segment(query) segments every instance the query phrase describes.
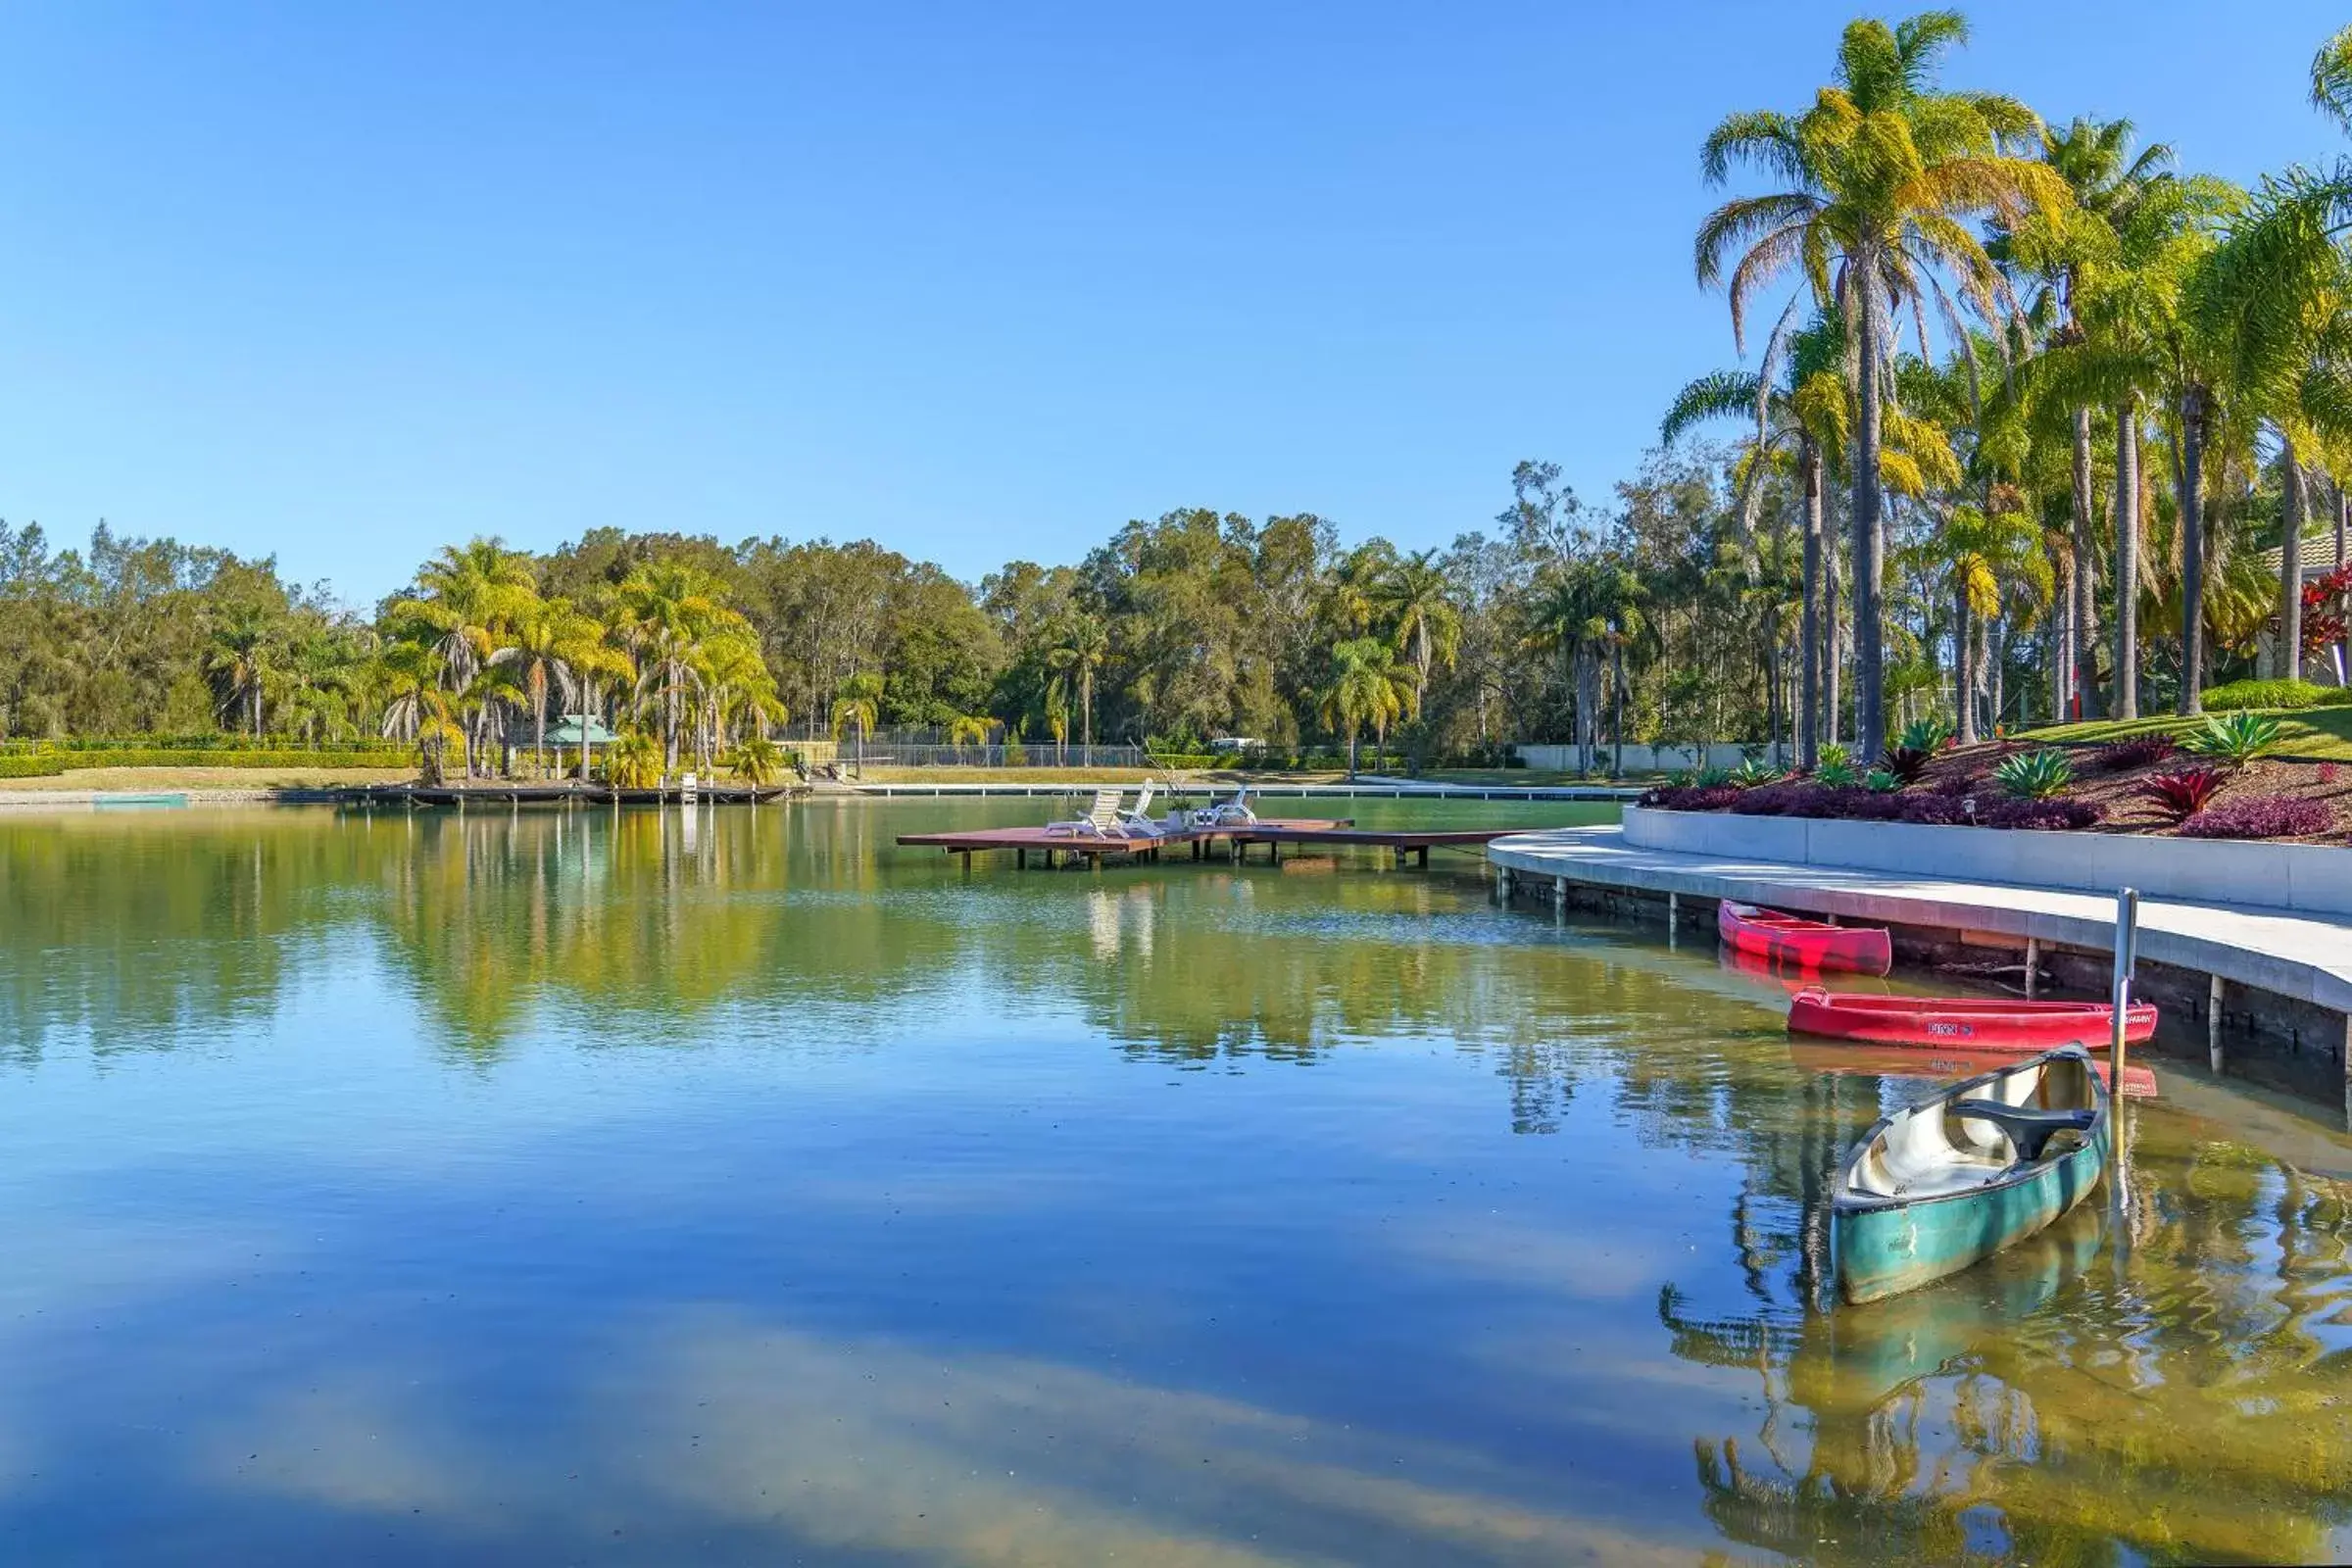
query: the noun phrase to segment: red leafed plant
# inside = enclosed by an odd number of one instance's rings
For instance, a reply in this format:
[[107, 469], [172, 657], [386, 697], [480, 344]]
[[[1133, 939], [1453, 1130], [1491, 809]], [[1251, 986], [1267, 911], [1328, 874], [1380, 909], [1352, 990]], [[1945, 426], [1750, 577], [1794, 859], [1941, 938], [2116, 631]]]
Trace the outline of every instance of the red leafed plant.
[[2328, 648], [2343, 641], [2346, 633], [2345, 606], [2352, 597], [2352, 564], [2335, 569], [2303, 585], [2301, 627], [2306, 659], [2320, 657]]
[[2273, 795], [2237, 800], [2207, 810], [2184, 822], [2179, 830], [2182, 836], [2221, 839], [2269, 839], [2313, 837], [2329, 831], [2333, 815], [2325, 803], [2309, 799]]
[[2153, 804], [2174, 823], [2182, 822], [2203, 810], [2223, 782], [2225, 775], [2219, 767], [2207, 765], [2190, 767], [2151, 776], [2140, 782], [2138, 793]]

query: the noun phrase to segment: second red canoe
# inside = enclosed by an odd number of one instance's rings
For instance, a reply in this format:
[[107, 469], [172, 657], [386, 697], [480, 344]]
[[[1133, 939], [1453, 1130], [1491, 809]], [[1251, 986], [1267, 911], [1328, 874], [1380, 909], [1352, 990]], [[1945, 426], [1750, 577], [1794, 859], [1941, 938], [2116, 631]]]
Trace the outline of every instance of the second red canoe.
[[1889, 933], [1883, 927], [1842, 926], [1726, 900], [1718, 905], [1719, 938], [1736, 951], [1809, 969], [1848, 971], [1885, 976], [1892, 966]]
[[[1891, 1046], [1937, 1047], [2038, 1054], [2074, 1042], [2097, 1048], [2111, 1038], [2113, 1011], [2107, 1003], [1968, 998], [1932, 998], [1841, 994], [1809, 987], [1793, 997], [1787, 1025], [1791, 1033]], [[2153, 1036], [2159, 1016], [2154, 1004], [2132, 1004], [2126, 1014], [2127, 1041], [2141, 1042]]]

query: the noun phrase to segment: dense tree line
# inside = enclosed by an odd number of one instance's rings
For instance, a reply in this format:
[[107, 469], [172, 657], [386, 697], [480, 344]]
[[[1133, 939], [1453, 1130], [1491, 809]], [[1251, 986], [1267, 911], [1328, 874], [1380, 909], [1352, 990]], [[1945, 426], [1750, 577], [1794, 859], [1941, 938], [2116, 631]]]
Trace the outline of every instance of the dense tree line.
[[[1587, 506], [1546, 463], [1521, 464], [1493, 521], [1429, 552], [1344, 539], [1330, 519], [1181, 510], [1128, 523], [1076, 564], [1011, 563], [972, 584], [878, 545], [599, 529], [537, 558], [486, 539], [443, 551], [405, 590], [363, 614], [225, 552], [96, 531], [86, 551], [54, 549], [38, 526], [0, 530], [0, 727], [9, 737], [221, 731], [320, 743], [388, 735], [472, 767], [521, 727], [545, 766], [550, 720], [586, 710], [622, 728], [627, 770], [773, 760], [773, 738], [911, 726], [1044, 745], [1119, 741], [1191, 752], [1212, 736], [1250, 736], [1280, 752], [1371, 746], [1414, 759], [1489, 754], [1508, 740], [1791, 741], [1807, 760], [1832, 740], [1875, 754], [1894, 720], [1941, 714], [1964, 735], [2067, 716], [2196, 709], [2206, 680], [2337, 661], [2342, 587], [2305, 588], [2309, 550], [2343, 551], [2352, 450], [2352, 162], [2289, 170], [2250, 192], [2190, 172], [2124, 122], [2051, 123], [2005, 95], [1943, 88], [1938, 70], [1967, 32], [1954, 13], [1847, 26], [1829, 81], [1800, 112], [1735, 113], [1702, 145], [1704, 175], [1738, 190], [1697, 227], [1696, 277], [1728, 295], [1738, 366], [1698, 375], [1664, 412], [1660, 444], [1603, 506]], [[2314, 103], [2352, 127], [2352, 28], [2314, 60]]]

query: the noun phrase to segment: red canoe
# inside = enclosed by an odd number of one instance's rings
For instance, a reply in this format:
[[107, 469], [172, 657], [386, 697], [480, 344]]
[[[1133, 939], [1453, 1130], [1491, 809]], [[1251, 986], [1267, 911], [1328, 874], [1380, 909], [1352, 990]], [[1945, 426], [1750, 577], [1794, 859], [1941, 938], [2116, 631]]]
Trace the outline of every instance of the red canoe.
[[[2095, 1049], [2110, 1041], [2113, 1015], [2110, 1004], [2098, 1002], [2033, 1002], [1995, 998], [1930, 998], [1834, 993], [1809, 987], [1793, 997], [1787, 1026], [1791, 1033], [1879, 1045], [2037, 1054], [2076, 1042]], [[2154, 1004], [2132, 1004], [2126, 1015], [2127, 1041], [2139, 1042], [2152, 1038], [2159, 1017]]]
[[[1858, 1074], [1897, 1077], [1959, 1078], [1993, 1070], [2015, 1061], [2014, 1054], [2003, 1052], [1912, 1047], [1892, 1048], [1837, 1044], [1790, 1043], [1790, 1058], [1801, 1067], [1818, 1073]], [[2150, 1068], [2137, 1062], [2126, 1062], [2124, 1095], [2131, 1099], [2159, 1099], [2157, 1080]], [[2093, 1068], [2102, 1082], [2109, 1082], [2109, 1066], [2104, 1053], [2094, 1055]]]
[[1883, 975], [1891, 968], [1891, 946], [1886, 928], [1841, 926], [1724, 900], [1717, 908], [1720, 939], [1738, 952], [1815, 970], [1837, 970]]

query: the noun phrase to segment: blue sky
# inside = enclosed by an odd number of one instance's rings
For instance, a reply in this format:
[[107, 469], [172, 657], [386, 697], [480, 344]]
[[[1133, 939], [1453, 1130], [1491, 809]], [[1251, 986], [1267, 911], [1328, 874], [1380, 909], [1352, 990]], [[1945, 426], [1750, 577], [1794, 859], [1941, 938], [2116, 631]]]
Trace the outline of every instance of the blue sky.
[[[1732, 357], [1725, 306], [1690, 280], [1689, 235], [1713, 198], [1697, 180], [1695, 145], [1727, 109], [1800, 105], [1826, 74], [1850, 4], [967, 6], [162, 4], [37, 0], [0, 14], [0, 516], [78, 541], [96, 520], [262, 554], [363, 604], [397, 586], [436, 545], [483, 531], [540, 549], [599, 523], [742, 536], [871, 537], [973, 578], [1008, 559], [1072, 560], [1126, 519], [1181, 506], [1327, 514], [1349, 536], [1439, 544], [1499, 510], [1516, 460], [1551, 458], [1592, 501], [1635, 466], [1674, 387]], [[2319, 5], [2053, 7], [2004, 2], [1968, 7], [1977, 34], [1946, 79], [2013, 91], [2052, 118], [2128, 115], [2200, 168], [2239, 178], [2341, 145], [2302, 99], [2309, 54], [2344, 17]]]

